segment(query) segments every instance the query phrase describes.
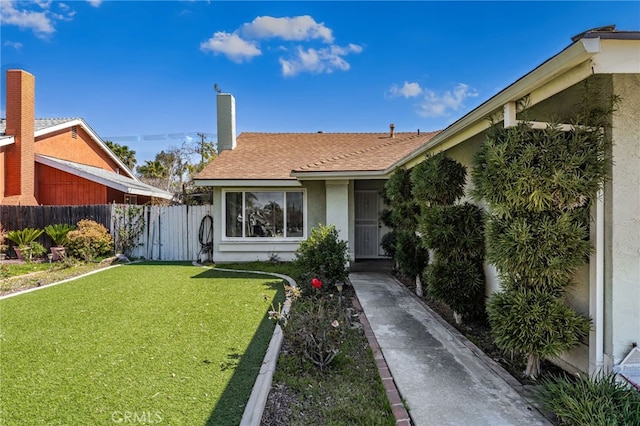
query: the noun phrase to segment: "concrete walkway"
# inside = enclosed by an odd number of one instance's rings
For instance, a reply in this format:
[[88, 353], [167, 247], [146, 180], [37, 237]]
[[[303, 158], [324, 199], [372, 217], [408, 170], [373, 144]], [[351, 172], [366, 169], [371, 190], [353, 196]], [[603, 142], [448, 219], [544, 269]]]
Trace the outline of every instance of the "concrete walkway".
[[452, 327], [438, 319], [430, 309], [387, 272], [351, 272], [350, 279], [400, 394], [407, 406], [412, 423], [417, 426], [428, 425], [550, 425], [548, 421], [522, 395], [526, 392], [522, 386], [496, 363], [485, 355]]

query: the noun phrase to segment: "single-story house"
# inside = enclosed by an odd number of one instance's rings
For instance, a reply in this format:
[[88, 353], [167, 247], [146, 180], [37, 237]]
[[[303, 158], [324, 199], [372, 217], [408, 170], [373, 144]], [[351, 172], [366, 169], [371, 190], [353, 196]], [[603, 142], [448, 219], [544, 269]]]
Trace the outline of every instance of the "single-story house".
[[[518, 106], [526, 100], [529, 120], [540, 127], [553, 120], [568, 120], [579, 104], [588, 82], [600, 87], [604, 96], [619, 95], [622, 101], [611, 121], [614, 163], [610, 176], [593, 211], [591, 240], [595, 249], [589, 263], [576, 275], [576, 286], [570, 292], [568, 303], [576, 310], [592, 317], [594, 326], [588, 341], [559, 360], [566, 368], [592, 372], [618, 364], [640, 340], [640, 32], [616, 31], [614, 26], [587, 31], [573, 38], [569, 46], [522, 77], [440, 132], [426, 133], [394, 133], [393, 125], [387, 134], [331, 134], [323, 133], [293, 134], [243, 133], [235, 138], [235, 101], [229, 93], [217, 95], [219, 156], [196, 177], [197, 184], [214, 187], [214, 261], [264, 260], [275, 254], [282, 259], [291, 259], [299, 241], [305, 238], [317, 223], [334, 224], [349, 245], [349, 254], [353, 260], [383, 256], [379, 243], [385, 231], [378, 219], [381, 203], [379, 191], [396, 167], [410, 168], [423, 161], [425, 155], [444, 151], [449, 156], [471, 168], [474, 156], [484, 141], [489, 124], [488, 117], [498, 117], [507, 126], [514, 126], [520, 118]], [[487, 265], [487, 295], [499, 288], [499, 281], [491, 265]]]
[[141, 182], [125, 164], [115, 155], [82, 118], [35, 119], [35, 76], [22, 70], [8, 70], [6, 76], [6, 118], [0, 119], [0, 205], [80, 205], [118, 203], [143, 204], [161, 200], [172, 200], [172, 194]]

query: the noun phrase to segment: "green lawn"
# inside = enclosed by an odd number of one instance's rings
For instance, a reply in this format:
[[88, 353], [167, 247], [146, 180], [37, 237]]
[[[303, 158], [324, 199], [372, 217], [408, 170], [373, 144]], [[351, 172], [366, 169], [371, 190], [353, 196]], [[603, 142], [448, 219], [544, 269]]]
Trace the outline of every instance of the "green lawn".
[[186, 264], [150, 262], [117, 267], [67, 283], [0, 301], [0, 424], [109, 424], [130, 421], [179, 425], [238, 425], [275, 325], [265, 317], [272, 301], [283, 297], [281, 280], [263, 276], [203, 269]]

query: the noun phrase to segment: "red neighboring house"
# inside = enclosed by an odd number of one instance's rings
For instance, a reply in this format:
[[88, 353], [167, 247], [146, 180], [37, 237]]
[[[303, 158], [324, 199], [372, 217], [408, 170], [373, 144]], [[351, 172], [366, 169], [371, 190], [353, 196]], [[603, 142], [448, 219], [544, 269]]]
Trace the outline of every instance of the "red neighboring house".
[[35, 76], [22, 70], [8, 70], [6, 76], [6, 119], [0, 119], [0, 205], [80, 205], [118, 203], [145, 204], [172, 199], [173, 194], [140, 182], [133, 173], [105, 144], [82, 118], [35, 119]]

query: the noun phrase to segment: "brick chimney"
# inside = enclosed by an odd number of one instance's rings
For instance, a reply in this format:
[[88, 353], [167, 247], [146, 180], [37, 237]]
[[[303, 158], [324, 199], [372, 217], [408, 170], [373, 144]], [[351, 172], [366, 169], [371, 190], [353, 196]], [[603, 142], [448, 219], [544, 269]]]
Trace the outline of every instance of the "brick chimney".
[[6, 129], [5, 134], [14, 136], [14, 144], [5, 146], [5, 174], [4, 197], [0, 203], [7, 205], [37, 205], [38, 203], [35, 197], [35, 144], [34, 135], [35, 113], [35, 76], [22, 70], [8, 70], [6, 76]]
[[216, 97], [217, 111], [217, 129], [218, 153], [220, 153], [224, 150], [233, 150], [236, 146], [236, 133], [235, 110], [235, 99], [231, 94], [225, 93], [218, 93]]

